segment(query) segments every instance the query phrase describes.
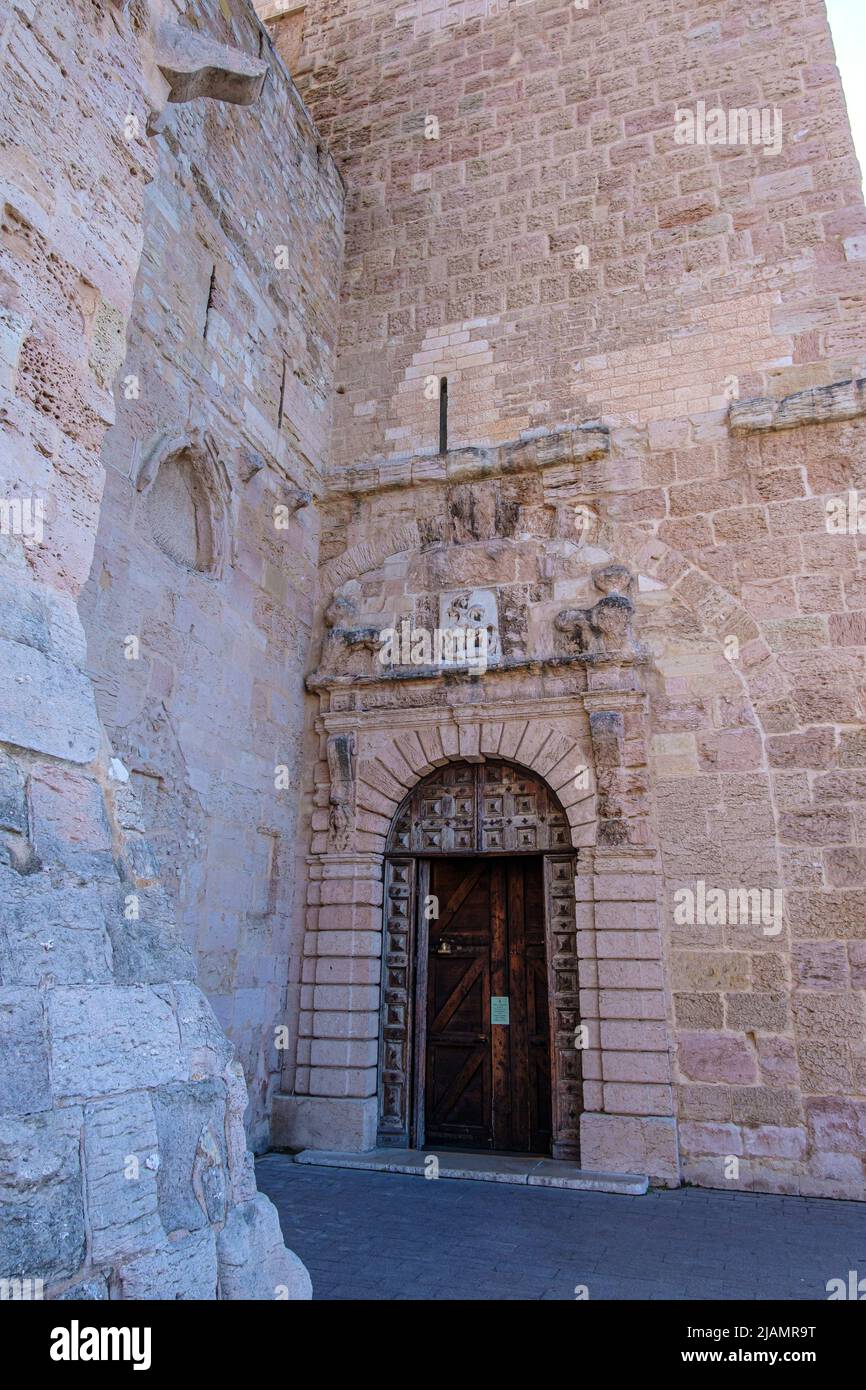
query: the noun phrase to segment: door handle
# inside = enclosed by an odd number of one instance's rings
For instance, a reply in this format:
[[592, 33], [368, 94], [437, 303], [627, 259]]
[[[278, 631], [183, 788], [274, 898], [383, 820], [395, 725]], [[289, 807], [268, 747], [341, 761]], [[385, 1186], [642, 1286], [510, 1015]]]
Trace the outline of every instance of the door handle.
[[480, 1043], [484, 1043], [488, 1041], [488, 1035], [477, 1035], [476, 1041]]

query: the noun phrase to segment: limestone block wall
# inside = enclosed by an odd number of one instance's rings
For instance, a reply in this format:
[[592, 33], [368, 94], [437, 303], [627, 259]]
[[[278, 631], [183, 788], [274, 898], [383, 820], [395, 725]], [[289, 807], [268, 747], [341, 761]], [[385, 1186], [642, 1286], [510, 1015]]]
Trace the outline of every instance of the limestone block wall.
[[[616, 0], [577, 6], [570, 0], [429, 0], [395, 5], [389, 0], [307, 0], [299, 87], [350, 185], [335, 461], [437, 450], [438, 402], [429, 395], [429, 378], [449, 377], [449, 439], [453, 445], [498, 443], [530, 429], [599, 418], [634, 425], [723, 408], [731, 395], [786, 394], [801, 385], [851, 377], [864, 362], [864, 204], [823, 0], [732, 1], [723, 5]], [[697, 102], [726, 112], [753, 109], [781, 122], [780, 145], [676, 143], [676, 108], [697, 114]]]
[[167, 107], [152, 143], [158, 165], [144, 197], [144, 246], [119, 381], [117, 418], [103, 446], [106, 483], [92, 570], [81, 604], [100, 716], [139, 796], [157, 870], [172, 895], [185, 941], [194, 952], [202, 985], [243, 1066], [251, 1093], [250, 1136], [257, 1148], [267, 1142], [270, 1097], [280, 1065], [277, 1029], [295, 1025], [285, 994], [298, 978], [300, 945], [291, 909], [296, 877], [299, 763], [307, 651], [315, 597], [318, 532], [317, 508], [329, 432], [342, 228], [342, 183], [266, 34], [243, 0], [227, 6], [198, 5], [189, 13], [200, 31], [267, 60], [266, 86], [254, 108], [203, 101]]
[[145, 135], [153, 17], [143, 5], [0, 3], [0, 122], [5, 132], [0, 167], [0, 496], [4, 504], [0, 557], [0, 1276], [42, 1281], [46, 1298], [309, 1298], [309, 1279], [301, 1263], [284, 1248], [275, 1209], [257, 1192], [243, 1127], [247, 1098], [241, 1069], [195, 979], [194, 960], [177, 933], [168, 897], [157, 878], [137, 803], [100, 726], [76, 601], [91, 564], [103, 478], [99, 445], [114, 417], [113, 380], [120, 360], [140, 250], [144, 188], [156, 171], [154, 148]]

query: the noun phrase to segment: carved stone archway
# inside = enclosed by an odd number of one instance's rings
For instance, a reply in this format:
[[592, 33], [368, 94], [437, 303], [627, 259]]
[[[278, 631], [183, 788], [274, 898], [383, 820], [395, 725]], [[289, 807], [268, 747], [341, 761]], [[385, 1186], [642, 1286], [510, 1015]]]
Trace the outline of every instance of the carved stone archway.
[[551, 1071], [552, 1156], [577, 1160], [582, 1102], [578, 960], [574, 884], [577, 855], [572, 846], [569, 822], [556, 796], [541, 777], [509, 761], [494, 759], [480, 762], [450, 761], [415, 784], [394, 817], [386, 846], [377, 1142], [412, 1147], [421, 1141], [423, 1125], [423, 1019], [428, 925], [423, 911], [428, 861], [436, 856], [542, 855]]

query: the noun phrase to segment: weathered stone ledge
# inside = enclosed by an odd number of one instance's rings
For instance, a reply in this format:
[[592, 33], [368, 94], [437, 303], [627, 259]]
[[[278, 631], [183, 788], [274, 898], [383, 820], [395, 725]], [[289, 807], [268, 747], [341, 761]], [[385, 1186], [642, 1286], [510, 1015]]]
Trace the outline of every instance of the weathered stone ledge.
[[778, 400], [763, 398], [734, 401], [730, 409], [729, 423], [732, 431], [785, 430], [804, 425], [843, 421], [866, 415], [866, 378], [838, 382], [801, 391]]
[[438, 682], [447, 685], [462, 684], [485, 676], [516, 672], [538, 675], [552, 669], [590, 667], [616, 667], [648, 664], [649, 657], [645, 651], [617, 653], [600, 653], [588, 652], [532, 658], [507, 658], [488, 665], [483, 672], [466, 665], [445, 670], [431, 666], [403, 667], [373, 675], [359, 674], [331, 674], [318, 671], [308, 675], [305, 681], [308, 691], [392, 685], [412, 681]]
[[609, 457], [611, 450], [611, 436], [607, 427], [596, 423], [566, 427], [553, 431], [543, 431], [497, 446], [468, 446], [449, 450], [443, 454], [410, 454], [391, 459], [373, 459], [335, 472], [328, 480], [327, 495], [329, 500], [351, 493], [387, 490], [433, 482], [466, 483], [493, 477], [556, 466], [591, 462]]

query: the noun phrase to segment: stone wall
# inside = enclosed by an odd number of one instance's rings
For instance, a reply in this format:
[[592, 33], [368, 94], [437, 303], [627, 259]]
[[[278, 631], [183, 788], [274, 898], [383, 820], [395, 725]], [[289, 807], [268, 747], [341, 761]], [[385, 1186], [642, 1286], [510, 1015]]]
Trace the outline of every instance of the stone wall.
[[[296, 1106], [281, 1102], [277, 1118], [306, 1142], [368, 1141], [372, 1001], [379, 1000], [378, 900], [368, 883], [395, 796], [468, 740], [477, 755], [502, 756], [502, 733], [537, 703], [520, 737], [533, 751], [563, 658], [562, 610], [579, 638], [570, 658], [616, 695], [622, 664], [603, 661], [605, 632], [590, 620], [593, 546], [635, 578], [634, 636], [643, 655], [630, 671], [621, 742], [592, 744], [595, 806], [577, 834], [581, 1012], [591, 1025], [582, 1161], [590, 1166], [725, 1186], [864, 1198], [866, 998], [861, 946], [866, 864], [862, 782], [866, 653], [860, 496], [863, 487], [866, 213], [822, 0], [688, 7], [643, 0], [578, 7], [561, 0], [390, 5], [311, 0], [297, 81], [349, 184], [334, 452], [322, 530], [319, 752], [302, 1037]], [[462, 679], [409, 671], [383, 684], [374, 662], [377, 632], [403, 617], [428, 627], [444, 594], [457, 586], [486, 591], [516, 673]], [[781, 145], [678, 143], [675, 111], [762, 109], [781, 118]], [[326, 740], [352, 728], [358, 743], [357, 819], [341, 850], [328, 833], [334, 804]], [[576, 741], [586, 692], [577, 674], [559, 718]], [[437, 382], [449, 378], [449, 453], [439, 455]], [[317, 1017], [318, 981], [342, 981], [333, 1012]], [[328, 939], [340, 903], [358, 932]], [[394, 709], [401, 733], [374, 732]]]
[[91, 565], [103, 479], [99, 448], [115, 413], [112, 385], [120, 362], [140, 251], [144, 189], [156, 171], [155, 149], [145, 130], [168, 94], [209, 70], [202, 88], [242, 101], [262, 78], [257, 66], [224, 51], [189, 60], [189, 34], [167, 33], [187, 55], [161, 47], [153, 25], [175, 14], [85, 0], [0, 4], [0, 101], [4, 140], [0, 171], [0, 332], [3, 525], [0, 540], [0, 1175], [0, 1276], [42, 1281], [46, 1298], [309, 1298], [307, 1271], [283, 1246], [275, 1208], [257, 1192], [242, 1122], [248, 1099], [240, 1066], [196, 982], [193, 958], [178, 936], [167, 894], [156, 875], [138, 804], [100, 726], [75, 602]]
[[284, 1007], [298, 975], [299, 944], [293, 922], [303, 684], [316, 583], [318, 520], [314, 499], [321, 492], [330, 416], [342, 221], [342, 184], [278, 58], [247, 4], [237, 0], [224, 13], [208, 4], [192, 11], [201, 31], [268, 58], [268, 80], [254, 109], [205, 101], [168, 107], [153, 145], [158, 167], [144, 199], [144, 246], [118, 393], [117, 421], [105, 440], [106, 485], [92, 571], [81, 602], [100, 716], [137, 789], [158, 872], [170, 890], [185, 939], [195, 954], [201, 984], [238, 1052], [251, 1092], [250, 1134], [256, 1148], [267, 1142], [270, 1097], [280, 1065], [277, 1028], [294, 1027], [297, 1009]]
[[[851, 376], [864, 359], [863, 212], [859, 178], [822, 0], [733, 1], [725, 5], [619, 0], [577, 6], [570, 0], [427, 0], [395, 6], [388, 0], [308, 0], [299, 87], [351, 187], [334, 462], [436, 450], [439, 405], [425, 393], [429, 379], [448, 375], [451, 444], [486, 444], [517, 438], [523, 430], [599, 418], [637, 424], [723, 406], [728, 395], [785, 394], [801, 385], [802, 367], [822, 358], [825, 382]], [[695, 111], [699, 99], [709, 108], [780, 110], [782, 149], [676, 143], [676, 107]]]

